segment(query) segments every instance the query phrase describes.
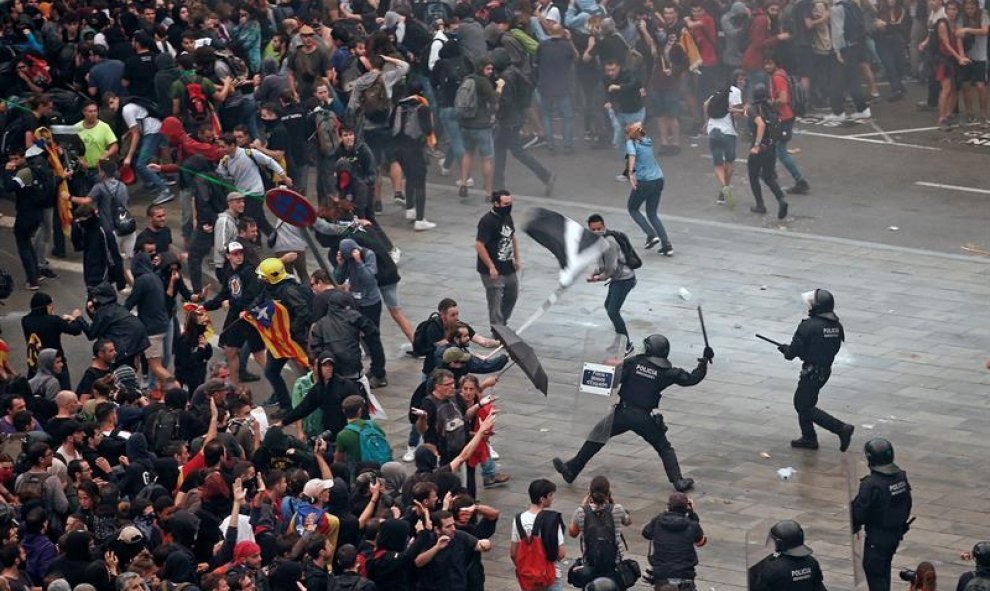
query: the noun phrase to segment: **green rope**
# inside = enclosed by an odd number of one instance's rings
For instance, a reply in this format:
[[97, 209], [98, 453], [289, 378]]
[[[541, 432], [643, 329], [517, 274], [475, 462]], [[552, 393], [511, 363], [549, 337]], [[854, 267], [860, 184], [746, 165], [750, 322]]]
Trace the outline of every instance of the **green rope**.
[[25, 112], [30, 112], [32, 111], [28, 108], [15, 101], [10, 100], [2, 98], [0, 98], [0, 101], [3, 101], [6, 105], [12, 106]]

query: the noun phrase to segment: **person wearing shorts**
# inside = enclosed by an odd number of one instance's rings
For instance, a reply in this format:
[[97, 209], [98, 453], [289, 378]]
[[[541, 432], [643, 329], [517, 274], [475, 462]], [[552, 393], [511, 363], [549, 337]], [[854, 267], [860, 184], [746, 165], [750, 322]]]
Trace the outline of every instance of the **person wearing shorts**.
[[[734, 206], [731, 191], [731, 180], [736, 153], [737, 135], [734, 120], [734, 116], [743, 114], [742, 91], [736, 84], [734, 79], [727, 89], [720, 89], [705, 101], [704, 106], [705, 126], [716, 179], [719, 185], [719, 191], [716, 204]], [[712, 103], [725, 99], [720, 93], [728, 92], [728, 112], [721, 117], [709, 116], [713, 111]], [[744, 75], [740, 70], [739, 75]], [[722, 113], [716, 112], [716, 116]]]

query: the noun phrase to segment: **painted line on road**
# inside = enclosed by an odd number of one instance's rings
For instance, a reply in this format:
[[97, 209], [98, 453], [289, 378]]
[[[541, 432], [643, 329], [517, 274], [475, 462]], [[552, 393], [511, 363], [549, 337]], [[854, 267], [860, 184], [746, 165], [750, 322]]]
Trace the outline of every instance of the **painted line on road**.
[[978, 188], [931, 182], [922, 181], [918, 181], [914, 183], [919, 186], [942, 189], [990, 195], [990, 190]]
[[889, 143], [885, 141], [877, 139], [847, 135], [830, 134], [796, 129], [794, 133], [815, 137], [819, 137], [852, 141], [882, 145], [902, 147], [932, 151], [941, 151], [941, 148], [930, 146], [897, 142]]
[[897, 135], [930, 131], [941, 129], [936, 126], [927, 127], [913, 128], [885, 131], [881, 130], [877, 132], [864, 133], [860, 134], [853, 134], [845, 137], [862, 138], [885, 134], [892, 135]]
[[891, 144], [895, 143], [888, 133], [881, 128], [873, 119], [870, 122], [871, 127], [880, 135], [887, 144]]

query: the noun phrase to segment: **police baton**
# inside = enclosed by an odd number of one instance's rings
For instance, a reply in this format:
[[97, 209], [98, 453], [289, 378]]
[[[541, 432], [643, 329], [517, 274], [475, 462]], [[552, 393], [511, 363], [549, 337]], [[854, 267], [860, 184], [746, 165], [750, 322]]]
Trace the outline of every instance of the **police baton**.
[[[702, 332], [704, 341], [704, 344], [706, 349], [710, 348], [703, 316], [701, 305], [697, 305], [697, 311]], [[708, 359], [708, 363], [711, 364], [713, 363], [713, 359]]]
[[758, 333], [754, 335], [760, 339], [777, 346], [782, 346], [783, 344]]

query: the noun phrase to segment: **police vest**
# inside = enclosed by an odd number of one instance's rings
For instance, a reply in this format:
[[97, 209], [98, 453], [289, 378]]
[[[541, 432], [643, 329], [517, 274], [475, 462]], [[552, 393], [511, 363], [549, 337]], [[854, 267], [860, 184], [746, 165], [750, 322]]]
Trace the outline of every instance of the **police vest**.
[[866, 525], [883, 529], [901, 531], [910, 516], [912, 503], [911, 498], [911, 487], [903, 470], [894, 475], [886, 475], [874, 472], [865, 478], [869, 483], [871, 487], [879, 491], [882, 504], [875, 518]]
[[626, 405], [646, 410], [656, 408], [659, 402], [664, 384], [663, 375], [664, 369], [651, 362], [649, 357], [642, 355], [637, 355], [624, 362], [622, 369], [622, 377], [621, 384], [618, 394], [621, 401]]
[[751, 588], [755, 591], [816, 591], [822, 578], [820, 567], [814, 557], [795, 557], [784, 555], [772, 555], [754, 567], [755, 572], [751, 575]]

